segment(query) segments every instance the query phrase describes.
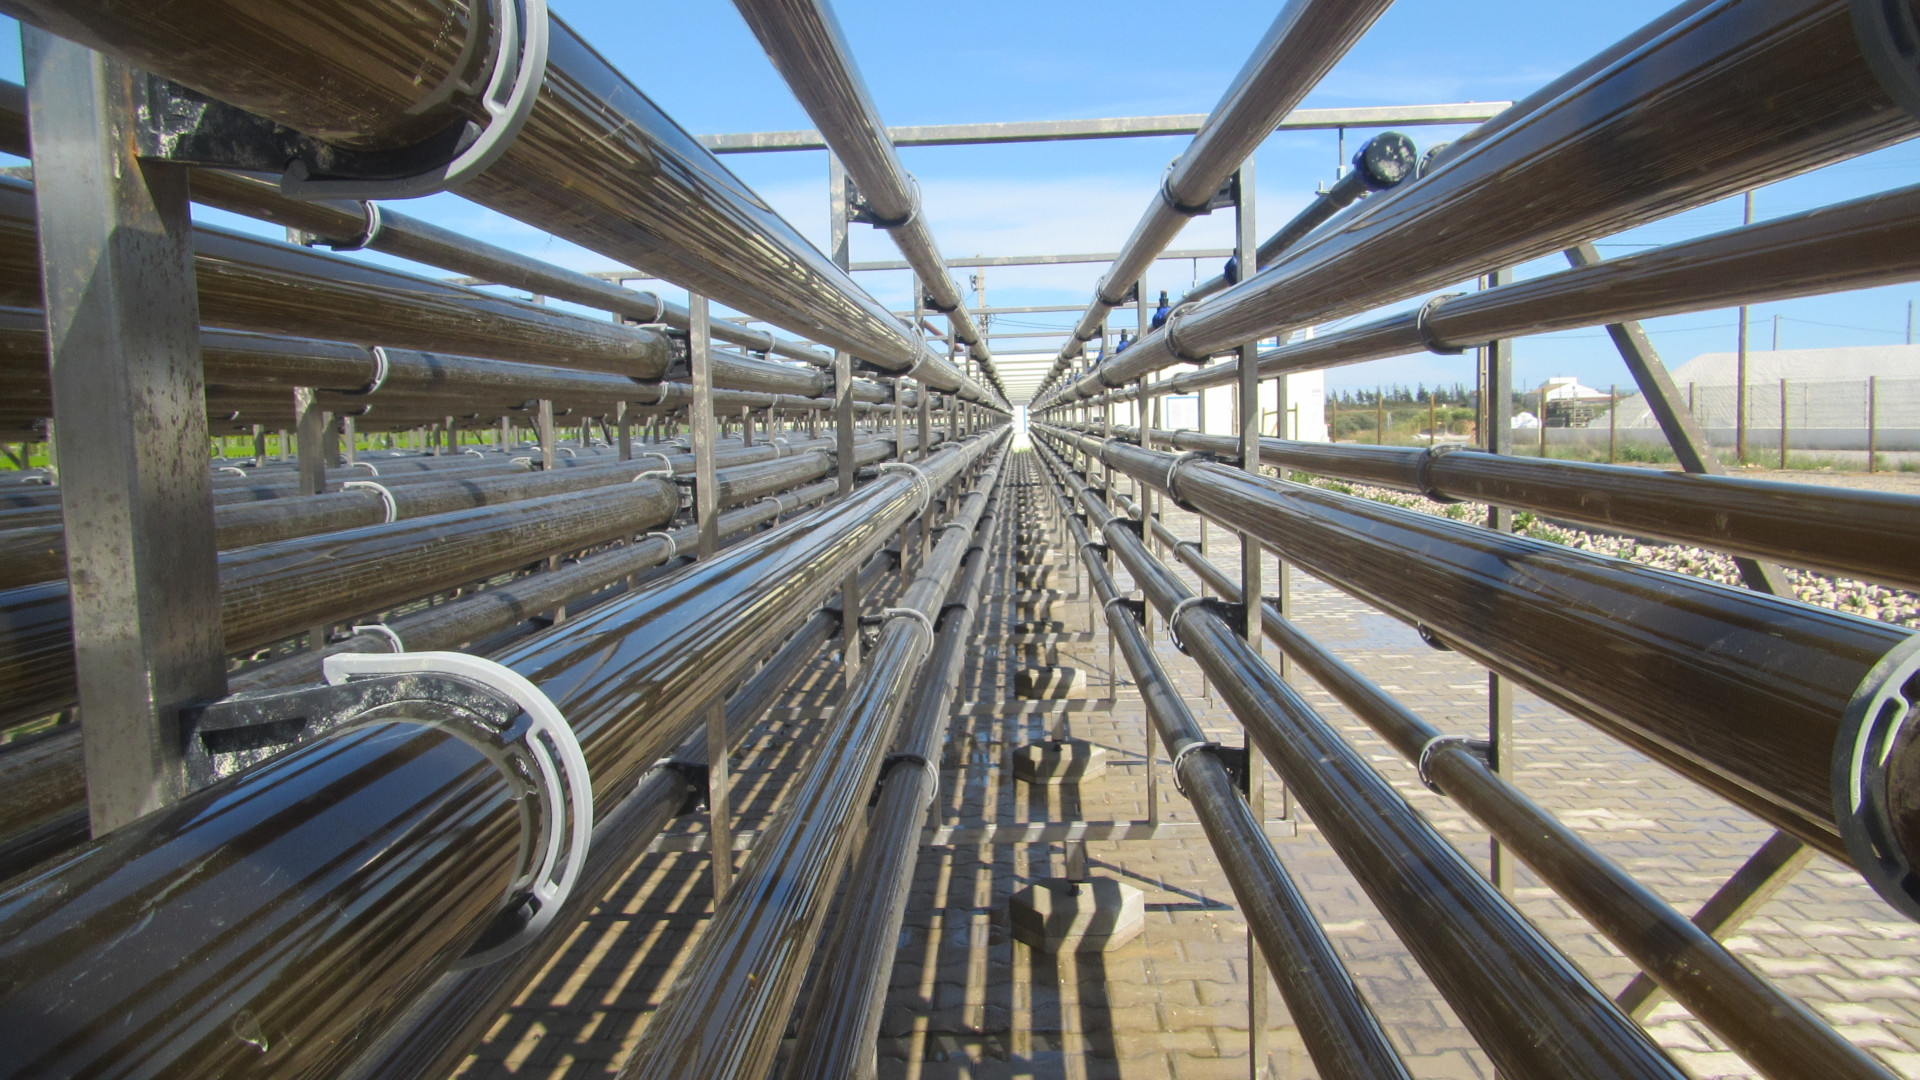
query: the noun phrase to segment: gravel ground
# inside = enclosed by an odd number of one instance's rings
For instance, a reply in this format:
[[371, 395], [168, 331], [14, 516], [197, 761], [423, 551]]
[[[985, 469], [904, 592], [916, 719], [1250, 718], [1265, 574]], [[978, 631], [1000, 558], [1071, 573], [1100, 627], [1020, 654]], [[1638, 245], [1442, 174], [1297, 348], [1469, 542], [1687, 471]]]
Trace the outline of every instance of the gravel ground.
[[[1644, 542], [1590, 533], [1538, 520], [1523, 511], [1515, 515], [1517, 531], [1532, 538], [1557, 543], [1674, 572], [1694, 575], [1734, 586], [1742, 582], [1731, 556], [1704, 548]], [[1798, 598], [1804, 602], [1907, 627], [1920, 628], [1920, 595], [1848, 578], [1837, 578], [1787, 567], [1786, 572]], [[1475, 503], [1440, 504], [1420, 496], [1372, 486], [1316, 478], [1315, 485], [1430, 514], [1463, 521], [1485, 521], [1487, 506]], [[1869, 474], [1808, 472], [1770, 474], [1769, 478], [1920, 494], [1920, 477], [1901, 474]]]

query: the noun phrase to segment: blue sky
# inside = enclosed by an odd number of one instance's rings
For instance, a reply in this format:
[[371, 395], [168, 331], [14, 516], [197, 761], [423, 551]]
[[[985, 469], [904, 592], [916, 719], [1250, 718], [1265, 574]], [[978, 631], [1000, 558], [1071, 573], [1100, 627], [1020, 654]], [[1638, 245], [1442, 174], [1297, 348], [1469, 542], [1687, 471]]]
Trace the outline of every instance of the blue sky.
[[[1280, 7], [1227, 0], [1208, 6], [1205, 18], [1168, 17], [1175, 6], [1119, 1], [1094, 5], [981, 0], [927, 20], [920, 5], [842, 0], [835, 7], [882, 115], [893, 125], [1208, 112]], [[1307, 99], [1307, 107], [1515, 100], [1660, 13], [1669, 0], [1615, 0], [1609, 4], [1525, 3], [1515, 0], [1399, 0]], [[948, 256], [1112, 251], [1131, 230], [1184, 137], [988, 147], [908, 148], [901, 155], [922, 183], [926, 214]], [[552, 8], [688, 129], [697, 133], [809, 127], [806, 118], [729, 2], [722, 0], [553, 0]], [[1918, 284], [1759, 306], [1753, 310], [1755, 346], [1768, 347], [1779, 314], [1783, 347], [1899, 343]], [[1766, 219], [1920, 180], [1920, 144], [1908, 143], [1760, 190], [1755, 215]], [[1261, 233], [1271, 232], [1335, 175], [1336, 137], [1331, 131], [1272, 136], [1256, 158]], [[825, 155], [809, 153], [728, 156], [725, 162], [818, 244], [826, 233]], [[1524, 338], [1516, 345], [1518, 383], [1569, 373], [1594, 386], [1630, 382], [1602, 330]], [[415, 202], [409, 212], [578, 269], [610, 269], [609, 261], [446, 194]], [[993, 305], [1082, 304], [1103, 266], [989, 269], [986, 294]], [[1723, 309], [1654, 320], [1647, 326], [1669, 364], [1734, 346], [1736, 314]], [[1471, 381], [1471, 358], [1422, 356], [1374, 362], [1329, 372], [1329, 387], [1370, 387], [1377, 383]], [[1739, 224], [1740, 202], [1728, 200], [1604, 240], [1602, 253], [1614, 256]], [[1231, 215], [1196, 219], [1177, 242], [1182, 247], [1227, 247]], [[1219, 267], [1162, 262], [1148, 286], [1179, 291]], [[862, 273], [862, 284], [891, 304], [909, 303], [905, 273]], [[884, 236], [856, 226], [854, 259], [897, 258]], [[1066, 315], [1005, 316], [996, 329], [1042, 329], [1071, 323]], [[11, 23], [0, 49], [0, 76], [20, 79]], [[1408, 131], [1422, 149], [1459, 129], [1417, 128]], [[255, 223], [209, 211], [207, 221], [272, 233]], [[1520, 271], [1527, 276], [1563, 266], [1545, 259]], [[1057, 343], [1036, 339], [1033, 350], [1050, 352]], [[1349, 132], [1350, 148], [1368, 133]]]

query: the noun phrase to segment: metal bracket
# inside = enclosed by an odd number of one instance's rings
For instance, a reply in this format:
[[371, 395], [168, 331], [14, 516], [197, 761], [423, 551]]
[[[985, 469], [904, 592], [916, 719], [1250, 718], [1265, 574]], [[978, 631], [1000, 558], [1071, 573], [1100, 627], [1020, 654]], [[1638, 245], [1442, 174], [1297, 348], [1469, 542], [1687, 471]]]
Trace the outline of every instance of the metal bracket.
[[1415, 628], [1422, 641], [1426, 643], [1429, 647], [1437, 651], [1454, 651], [1451, 645], [1446, 642], [1431, 629], [1423, 624], [1415, 624]]
[[1250, 798], [1250, 787], [1249, 752], [1246, 746], [1235, 747], [1215, 744], [1209, 748], [1211, 752], [1225, 767], [1232, 781], [1244, 798]]
[[1246, 605], [1240, 602], [1230, 602], [1218, 597], [1198, 596], [1181, 601], [1168, 619], [1170, 635], [1173, 643], [1182, 654], [1190, 655], [1178, 631], [1177, 619], [1188, 607], [1197, 607], [1219, 616], [1238, 632], [1238, 628], [1245, 625]]
[[679, 775], [689, 788], [686, 798], [674, 812], [673, 816], [678, 817], [693, 813], [706, 806], [711, 792], [711, 772], [708, 763], [684, 760], [679, 758], [666, 758], [657, 762], [655, 767], [672, 771]]
[[1239, 205], [1238, 171], [1228, 176], [1204, 204], [1194, 205], [1180, 203], [1172, 194], [1169, 186], [1173, 171], [1179, 164], [1179, 157], [1170, 161], [1164, 172], [1160, 187], [1160, 194], [1164, 203], [1176, 213], [1189, 217], [1205, 216], [1217, 209]]
[[916, 178], [908, 173], [907, 178], [911, 187], [912, 199], [910, 209], [906, 216], [896, 219], [884, 219], [877, 216], [864, 194], [860, 192], [851, 175], [845, 177], [848, 221], [871, 225], [882, 230], [895, 230], [909, 225], [916, 219], [921, 207], [920, 187]]
[[1124, 596], [1115, 596], [1103, 605], [1103, 610], [1110, 615], [1113, 609], [1117, 607], [1131, 614], [1137, 623], [1144, 625], [1146, 616], [1145, 600], [1128, 598]]
[[489, 119], [484, 128], [465, 118], [413, 145], [386, 151], [359, 151], [328, 143], [152, 75], [139, 108], [137, 142], [141, 156], [189, 164], [280, 173], [281, 194], [298, 199], [356, 199], [413, 198], [455, 188], [485, 171], [508, 149], [532, 110], [546, 74], [550, 20], [544, 0], [496, 0], [491, 8], [496, 44], [488, 85], [479, 100]]

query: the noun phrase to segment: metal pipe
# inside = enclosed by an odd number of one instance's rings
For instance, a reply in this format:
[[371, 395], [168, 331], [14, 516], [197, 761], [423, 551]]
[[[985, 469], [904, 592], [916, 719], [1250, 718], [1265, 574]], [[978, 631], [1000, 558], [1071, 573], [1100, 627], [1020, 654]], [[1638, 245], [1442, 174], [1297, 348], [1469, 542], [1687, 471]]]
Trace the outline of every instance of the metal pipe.
[[[1411, 139], [1399, 132], [1388, 131], [1369, 139], [1353, 156], [1350, 169], [1328, 189], [1317, 194], [1312, 202], [1258, 247], [1256, 269], [1270, 265], [1278, 256], [1341, 211], [1369, 194], [1388, 190], [1413, 177], [1419, 160], [1417, 152]], [[1181, 303], [1196, 303], [1237, 283], [1238, 278], [1252, 276], [1242, 269], [1231, 283], [1224, 274], [1213, 277], [1193, 288], [1182, 298]]]
[[[1428, 350], [1458, 352], [1499, 339], [1905, 282], [1920, 277], [1920, 186], [1900, 189], [1487, 290], [1439, 296], [1420, 309], [1296, 342], [1261, 354], [1258, 369], [1263, 378]], [[1182, 394], [1234, 382], [1237, 360], [1179, 374], [1168, 381], [1167, 391]]]
[[736, 7], [859, 190], [866, 219], [887, 232], [915, 274], [933, 309], [947, 315], [955, 339], [968, 347], [970, 356], [981, 365], [988, 381], [999, 387], [989, 350], [949, 272], [922, 212], [919, 186], [903, 166], [827, 0], [736, 0]]
[[[19, 1066], [63, 1076], [138, 1065], [150, 1077], [239, 1074], [250, 1069], [332, 1074], [360, 1048], [355, 1033], [382, 1027], [472, 942], [517, 868], [519, 808], [502, 773], [476, 751], [438, 729], [385, 724], [295, 750], [118, 831], [0, 895], [0, 1032]], [[610, 603], [502, 655], [501, 662], [539, 687], [568, 720], [586, 753], [599, 821], [628, 795], [698, 706], [723, 693], [752, 659], [775, 646], [785, 628], [759, 615], [773, 596], [802, 611], [821, 600], [837, 580], [875, 554], [920, 504], [923, 482], [887, 475], [815, 519], [780, 527], [684, 569], [644, 593]], [[936, 454], [927, 469], [936, 485], [951, 479], [987, 447], [977, 441]], [[259, 949], [258, 934], [275, 932], [278, 949]]]
[[[521, 952], [489, 966], [444, 975], [431, 991], [418, 999], [351, 1067], [336, 1075], [341, 1080], [438, 1080], [452, 1074], [502, 1012], [570, 940], [569, 932], [615, 885], [668, 822], [704, 793], [693, 776], [706, 762], [705, 732], [687, 734], [667, 762], [648, 770], [631, 795], [595, 827], [593, 845], [580, 880], [554, 920], [554, 929]], [[835, 600], [812, 614], [777, 651], [726, 702], [728, 744], [738, 745], [773, 701], [826, 644], [840, 633], [843, 618]], [[875, 587], [893, 562], [890, 551], [871, 559], [861, 573], [863, 588]]]
[[1063, 374], [1083, 343], [1102, 334], [1107, 314], [1123, 302], [1127, 292], [1192, 217], [1208, 213], [1219, 188], [1387, 8], [1387, 0], [1289, 0], [1181, 156], [1170, 165], [1155, 198], [1096, 287], [1094, 297], [1050, 371], [1049, 380]]
[[1115, 611], [1114, 602], [1123, 598], [1106, 563], [1098, 556], [1085, 528], [1072, 512], [1072, 500], [1044, 470], [1042, 479], [1060, 502], [1060, 511], [1160, 739], [1174, 761], [1177, 782], [1190, 801], [1256, 937], [1320, 1076], [1365, 1080], [1409, 1075], [1326, 935], [1225, 766], [1162, 667], [1136, 618]]
[[[671, 349], [666, 337], [656, 331], [595, 320], [273, 241], [201, 226], [193, 233], [200, 316], [206, 325], [271, 334], [292, 334], [432, 350], [453, 350], [495, 359], [548, 364], [563, 360], [570, 366], [650, 379], [663, 376]], [[32, 184], [0, 177], [0, 302], [26, 307], [41, 306]]]
[[[215, 505], [217, 547], [223, 551], [326, 533], [626, 483], [644, 469], [644, 464], [588, 458], [556, 471], [511, 471], [493, 475], [440, 477], [428, 472], [406, 482], [385, 475], [371, 481], [379, 488], [360, 486], [314, 495]], [[782, 490], [831, 471], [833, 456], [817, 449], [783, 456], [778, 447], [728, 449], [715, 453], [716, 464], [725, 467], [721, 485], [723, 503], [730, 505]], [[65, 577], [64, 525], [48, 524], [0, 531], [0, 591]], [[859, 464], [867, 464], [894, 455], [892, 443], [876, 439], [860, 441]], [[682, 473], [691, 470], [691, 455], [668, 456], [665, 462], [649, 454], [648, 463]], [[368, 482], [367, 472], [345, 472], [346, 481]]]
[[[847, 349], [870, 363], [989, 404], [992, 393], [959, 373], [816, 249], [561, 21], [549, 15], [545, 76], [530, 115], [498, 159], [460, 189], [464, 197], [829, 347]], [[8, 12], [308, 135], [364, 150], [402, 148], [465, 120], [474, 106], [470, 87], [486, 86], [495, 28], [458, 0], [368, 11], [352, 22], [314, 21], [308, 12], [213, 0], [166, 10], [129, 11], [112, 4], [9, 0]], [[367, 63], [368, 56], [395, 58], [393, 62]]]
[[[222, 628], [228, 652], [256, 647], [317, 626], [510, 570], [552, 553], [580, 549], [646, 531], [673, 518], [680, 498], [674, 484], [648, 477], [613, 488], [582, 491], [250, 547], [223, 553], [220, 559]], [[18, 720], [68, 707], [74, 695], [72, 658], [53, 659], [70, 650], [66, 581], [0, 591], [0, 609], [14, 616], [0, 627], [0, 685], [8, 690], [0, 717]]]
[[[1913, 589], [1920, 588], [1920, 559], [1908, 541], [1920, 532], [1920, 496], [1787, 483], [1738, 476], [1664, 472], [1620, 466], [1488, 454], [1462, 447], [1413, 448], [1300, 442], [1262, 438], [1262, 464], [1418, 493], [1443, 501], [1469, 500], [1533, 512], [1639, 537], [1709, 547], [1735, 554]], [[1233, 437], [1153, 430], [1153, 443], [1226, 455], [1234, 449]], [[1137, 442], [1137, 429], [1116, 428], [1114, 435]]]
[[[1464, 740], [1443, 738], [1431, 725], [1285, 619], [1270, 603], [1261, 603], [1264, 631], [1292, 660], [1425, 773], [1439, 791], [1456, 800], [1657, 981], [1765, 1075], [1783, 1080], [1809, 1076], [1887, 1079], [1887, 1071], [1792, 998], [1752, 971], [1716, 940], [1494, 772]], [[1241, 593], [1230, 577], [1155, 518], [1149, 526], [1208, 585], [1230, 603], [1240, 603]]]
[[[784, 813], [762, 837], [687, 960], [678, 979], [621, 1070], [621, 1080], [698, 1076], [715, 1080], [763, 1077], [773, 1060], [835, 885], [851, 851], [854, 830], [879, 772], [911, 682], [933, 644], [931, 617], [949, 590], [971, 541], [972, 528], [984, 505], [984, 487], [998, 472], [992, 464], [956, 517], [966, 528], [948, 531], [886, 618], [877, 644], [842, 698], [827, 740], [815, 752]], [[938, 455], [921, 467], [932, 483], [914, 482], [928, 498], [952, 478]], [[1007, 433], [1003, 428], [981, 442], [998, 455]]]
[[[361, 201], [295, 200], [281, 195], [275, 181], [258, 176], [202, 168], [191, 175], [191, 195], [197, 202], [294, 228], [336, 249], [361, 247], [466, 275], [476, 282], [497, 284], [606, 311], [639, 323], [664, 323], [684, 332], [689, 324], [687, 308], [650, 292], [633, 289], [467, 237], [381, 205]], [[710, 322], [715, 338], [752, 350], [830, 367], [830, 353], [734, 322], [716, 319]], [[4, 106], [0, 106], [0, 149], [28, 157], [27, 151], [4, 145]]]
[[[388, 620], [382, 624], [412, 652], [458, 648], [512, 630], [561, 607], [571, 607], [634, 576], [665, 567], [681, 566], [697, 540], [697, 529], [692, 525], [647, 536], [628, 544], [587, 555], [553, 569], [536, 571], [500, 586], [478, 591]], [[232, 693], [284, 687], [318, 680], [324, 656], [342, 652], [382, 652], [393, 647], [387, 633], [364, 630], [330, 643], [324, 651], [300, 653], [241, 671], [229, 678]], [[717, 526], [722, 539], [733, 538], [833, 496], [833, 486], [817, 482], [770, 499], [721, 513]]]
[[[1611, 64], [1447, 158], [1443, 167], [1367, 207], [1234, 289], [1215, 297], [1040, 403], [1045, 407], [1065, 392], [1084, 397], [1189, 358], [1203, 359], [1250, 340], [1349, 315], [1517, 263], [1911, 137], [1917, 122], [1880, 83], [1856, 33], [1849, 0], [1716, 0], [1616, 58]], [[1534, 212], [1514, 215], [1514, 205], [1528, 205]]]
[[[502, 572], [557, 551], [577, 550], [638, 533], [672, 519], [680, 501], [676, 485], [654, 478], [639, 478], [630, 484], [575, 492], [255, 546], [223, 553], [221, 563], [223, 627], [229, 652], [256, 647], [316, 625], [345, 618]], [[8, 691], [0, 719], [16, 721], [67, 707], [74, 692], [67, 634], [67, 583], [56, 581], [0, 591], [0, 687]], [[763, 480], [757, 487], [741, 487], [758, 497], [775, 488]], [[886, 456], [879, 445], [866, 445], [859, 454]], [[729, 468], [722, 485], [740, 474]]]
[[[364, 628], [317, 651], [305, 651], [242, 670], [228, 679], [232, 694], [279, 689], [320, 681], [324, 657], [342, 652], [378, 653], [391, 650], [396, 637], [409, 652], [464, 649], [529, 623], [561, 607], [574, 607], [624, 581], [631, 585], [636, 576], [683, 564], [678, 551], [694, 546], [695, 530], [687, 526], [587, 556], [553, 569], [417, 610], [381, 623], [382, 629]], [[10, 743], [0, 755], [0, 788], [19, 795], [0, 803], [0, 881], [89, 840], [79, 725], [63, 725], [18, 753]], [[718, 525], [722, 537], [731, 537], [833, 496], [835, 484], [817, 483], [762, 502], [722, 513]]]
[[[1107, 509], [1093, 490], [1074, 478], [1075, 497], [1155, 609], [1167, 617], [1184, 651], [1197, 660], [1306, 812], [1504, 1077], [1679, 1077], [1684, 1075], [1639, 1028], [1554, 947], [1265, 662], [1213, 601], [1199, 601]], [[1064, 478], [1072, 475], [1062, 463], [1055, 468]]]
[[1350, 496], [1038, 426], [1232, 527], [1252, 534], [1306, 570], [1406, 622], [1421, 626], [1464, 654], [1836, 858], [1852, 863], [1887, 896], [1885, 874], [1847, 851], [1837, 810], [1835, 775], [1882, 775], [1897, 783], [1915, 766], [1904, 753], [1835, 768], [1853, 747], [1842, 720], [1884, 688], [1920, 638], [1898, 627], [1750, 591], [1655, 570], [1557, 545], [1487, 530]]
[[[950, 597], [937, 614], [935, 644], [922, 670], [893, 753], [882, 767], [880, 786], [858, 862], [848, 874], [848, 889], [834, 926], [827, 932], [825, 951], [785, 1074], [791, 1080], [833, 1080], [860, 1076], [877, 1038], [884, 1000], [919, 851], [921, 831], [938, 796], [938, 775], [928, 764], [938, 761], [974, 626], [975, 610], [989, 561], [986, 552], [1003, 490], [983, 475], [975, 491], [985, 499]], [[964, 526], [964, 515], [950, 526]]]

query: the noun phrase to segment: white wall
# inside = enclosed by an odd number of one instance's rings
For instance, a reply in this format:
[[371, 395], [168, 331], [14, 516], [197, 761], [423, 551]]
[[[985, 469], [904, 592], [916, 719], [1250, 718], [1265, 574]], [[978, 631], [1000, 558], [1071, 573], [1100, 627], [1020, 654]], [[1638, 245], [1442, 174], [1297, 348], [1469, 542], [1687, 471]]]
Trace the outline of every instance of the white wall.
[[[1163, 408], [1163, 426], [1170, 429], [1189, 428], [1212, 434], [1233, 434], [1235, 388], [1228, 386], [1205, 389], [1205, 424], [1200, 421], [1199, 394], [1166, 399]], [[1298, 410], [1287, 414], [1284, 435], [1303, 441], [1326, 442], [1328, 437], [1325, 420], [1325, 381], [1323, 372], [1295, 373], [1288, 378], [1288, 408]], [[1275, 433], [1277, 383], [1268, 380], [1261, 385], [1262, 430], [1267, 434]]]

